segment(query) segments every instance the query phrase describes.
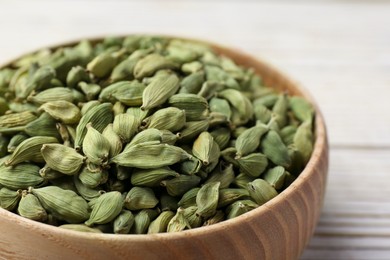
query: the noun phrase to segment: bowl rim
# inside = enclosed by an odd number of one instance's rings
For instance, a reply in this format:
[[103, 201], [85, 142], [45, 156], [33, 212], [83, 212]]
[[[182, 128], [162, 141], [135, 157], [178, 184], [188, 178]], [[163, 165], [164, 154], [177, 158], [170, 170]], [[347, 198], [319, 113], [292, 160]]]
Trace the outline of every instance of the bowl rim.
[[54, 50], [63, 47], [74, 46], [82, 40], [88, 40], [94, 44], [100, 42], [107, 37], [117, 37], [121, 38], [129, 36], [154, 36], [206, 44], [218, 53], [229, 57], [233, 54], [260, 66], [266, 68], [276, 76], [283, 78], [284, 82], [283, 85], [291, 85], [297, 91], [298, 95], [303, 97], [311, 103], [315, 109], [315, 140], [312, 154], [308, 162], [303, 170], [297, 178], [284, 190], [274, 198], [259, 207], [237, 217], [208, 226], [202, 226], [197, 228], [170, 233], [146, 234], [121, 234], [89, 233], [70, 230], [35, 221], [25, 218], [1, 208], [0, 209], [0, 217], [4, 217], [14, 219], [18, 224], [34, 228], [35, 231], [39, 230], [46, 233], [50, 233], [54, 235], [67, 236], [71, 239], [123, 241], [123, 242], [138, 241], [149, 241], [157, 239], [170, 240], [174, 240], [192, 236], [202, 235], [206, 232], [219, 232], [225, 229], [229, 229], [249, 219], [261, 216], [277, 205], [283, 202], [283, 200], [302, 186], [310, 175], [314, 174], [314, 170], [319, 164], [321, 157], [328, 146], [326, 127], [323, 115], [311, 94], [299, 84], [291, 79], [288, 75], [262, 59], [258, 55], [254, 56], [233, 46], [229, 47], [212, 41], [167, 34], [134, 33], [128, 34], [112, 35], [78, 38], [60, 43], [54, 44], [21, 54], [7, 62], [0, 62], [0, 69], [5, 68], [24, 56], [46, 49]]

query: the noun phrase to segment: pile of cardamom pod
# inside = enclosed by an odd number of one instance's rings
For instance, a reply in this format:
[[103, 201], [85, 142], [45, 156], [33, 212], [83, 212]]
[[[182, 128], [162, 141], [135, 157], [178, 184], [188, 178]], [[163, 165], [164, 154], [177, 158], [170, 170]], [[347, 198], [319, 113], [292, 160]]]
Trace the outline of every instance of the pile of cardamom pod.
[[276, 196], [293, 182], [304, 168], [313, 150], [314, 109], [305, 99], [276, 91], [263, 85], [260, 77], [250, 68], [242, 67], [229, 58], [218, 54], [205, 44], [170, 38], [147, 36], [130, 36], [123, 38], [107, 38], [99, 42], [82, 41], [73, 46], [54, 49], [45, 49], [19, 59], [7, 67], [0, 69], [0, 206], [23, 217], [72, 230], [122, 234], [140, 234], [178, 231], [205, 226], [236, 217], [260, 206]]

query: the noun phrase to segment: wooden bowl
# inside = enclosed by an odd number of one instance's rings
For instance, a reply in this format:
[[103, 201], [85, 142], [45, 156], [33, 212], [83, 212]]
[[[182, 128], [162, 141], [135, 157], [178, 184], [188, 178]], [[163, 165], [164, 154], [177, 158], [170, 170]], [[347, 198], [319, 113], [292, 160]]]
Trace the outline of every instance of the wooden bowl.
[[[71, 231], [29, 220], [0, 208], [0, 258], [9, 259], [273, 259], [297, 259], [302, 253], [312, 235], [320, 215], [323, 202], [328, 166], [328, 147], [326, 130], [322, 114], [310, 95], [300, 87], [285, 76], [264, 62], [242, 52], [207, 42], [219, 53], [230, 57], [243, 66], [253, 67], [262, 77], [266, 85], [297, 95], [301, 95], [311, 101], [316, 107], [315, 146], [311, 158], [303, 172], [291, 185], [272, 200], [258, 208], [236, 218], [213, 225], [175, 233], [168, 233], [148, 235], [119, 235], [86, 233]], [[68, 43], [60, 46], [71, 45], [75, 43]], [[102, 39], [93, 39], [97, 41]]]

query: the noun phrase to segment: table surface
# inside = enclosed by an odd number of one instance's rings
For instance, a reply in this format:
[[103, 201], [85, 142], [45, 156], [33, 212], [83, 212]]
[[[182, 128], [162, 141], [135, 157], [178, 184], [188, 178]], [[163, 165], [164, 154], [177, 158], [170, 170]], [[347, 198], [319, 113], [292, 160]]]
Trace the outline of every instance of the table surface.
[[314, 235], [301, 259], [390, 259], [390, 62], [390, 1], [320, 1], [282, 1], [205, 1], [190, 0], [186, 1], [127, 1], [123, 0], [97, 1], [88, 0], [30, 1], [12, 1], [0, 0], [0, 62], [4, 62], [21, 54], [40, 47], [82, 37], [141, 32], [171, 34], [202, 38], [238, 48], [268, 61], [292, 77], [309, 90], [318, 102], [327, 122], [330, 144], [330, 166], [326, 197], [322, 215]]

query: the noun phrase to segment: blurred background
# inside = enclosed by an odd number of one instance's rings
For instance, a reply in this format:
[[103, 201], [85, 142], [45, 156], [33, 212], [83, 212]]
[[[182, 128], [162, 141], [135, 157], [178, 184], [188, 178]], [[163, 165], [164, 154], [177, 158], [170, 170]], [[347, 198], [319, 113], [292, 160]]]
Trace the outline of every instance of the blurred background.
[[133, 1], [119, 0], [44, 0], [14, 1], [0, 0], [0, 64], [25, 53], [42, 47], [82, 38], [106, 35], [122, 35], [134, 33], [150, 33], [174, 35], [205, 39], [236, 48], [267, 61], [284, 72], [309, 90], [319, 104], [327, 123], [331, 150], [328, 186], [323, 213], [315, 234], [301, 259], [390, 259], [390, 71], [390, 1], [348, 0], [249, 1], [197, 0], [170, 1], [156, 0]]

